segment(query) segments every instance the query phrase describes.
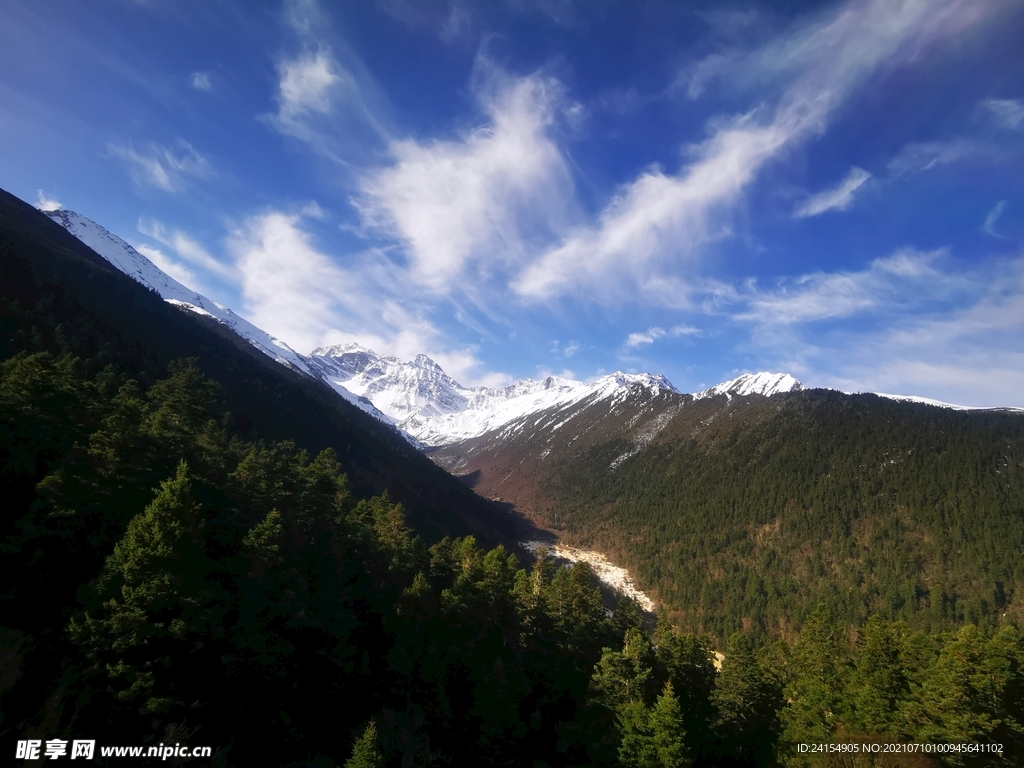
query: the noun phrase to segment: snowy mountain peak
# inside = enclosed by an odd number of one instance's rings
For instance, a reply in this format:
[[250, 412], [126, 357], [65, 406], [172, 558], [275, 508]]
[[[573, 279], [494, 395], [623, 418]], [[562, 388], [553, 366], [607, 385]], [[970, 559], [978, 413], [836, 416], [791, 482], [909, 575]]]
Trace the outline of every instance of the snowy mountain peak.
[[311, 356], [323, 357], [340, 358], [347, 356], [356, 356], [360, 355], [376, 357], [380, 357], [374, 351], [355, 342], [348, 342], [348, 343], [316, 348], [311, 352]]
[[451, 377], [430, 357], [421, 354], [406, 363], [393, 357], [381, 356], [356, 344], [316, 349], [310, 357], [310, 365], [334, 385], [366, 398], [420, 442], [430, 445], [445, 444], [481, 434], [529, 413], [594, 396], [602, 398], [626, 392], [638, 384], [655, 394], [663, 390], [676, 391], [663, 375], [617, 373], [601, 378], [592, 384], [551, 376], [540, 379], [524, 379], [504, 387], [493, 388], [464, 386]]
[[639, 384], [653, 393], [664, 390], [675, 392], [679, 392], [663, 374], [652, 374], [648, 373], [634, 374], [628, 374], [620, 371], [604, 377], [595, 382], [595, 386], [622, 388], [627, 389]]
[[417, 354], [411, 364], [417, 367], [437, 372], [437, 373], [444, 374], [443, 369], [431, 358], [424, 354]]
[[[661, 374], [615, 372], [588, 383], [552, 376], [541, 379], [524, 379], [500, 388], [465, 387], [450, 376], [430, 357], [422, 353], [407, 361], [378, 353], [355, 342], [317, 348], [307, 358], [229, 310], [169, 277], [131, 245], [84, 216], [66, 209], [46, 214], [128, 276], [159, 293], [167, 301], [188, 310], [217, 320], [277, 361], [326, 383], [349, 402], [387, 423], [398, 426], [412, 442], [438, 446], [479, 435], [534, 412], [589, 399], [617, 403], [639, 386], [652, 396], [679, 391]], [[696, 399], [718, 395], [768, 395], [802, 388], [798, 382], [787, 374], [756, 373], [744, 375], [695, 395]]]
[[793, 376], [783, 373], [758, 372], [750, 374], [744, 374], [732, 380], [721, 383], [693, 395], [695, 400], [718, 396], [724, 394], [728, 396], [736, 395], [740, 396], [755, 395], [769, 396], [780, 393], [803, 390], [802, 385]]

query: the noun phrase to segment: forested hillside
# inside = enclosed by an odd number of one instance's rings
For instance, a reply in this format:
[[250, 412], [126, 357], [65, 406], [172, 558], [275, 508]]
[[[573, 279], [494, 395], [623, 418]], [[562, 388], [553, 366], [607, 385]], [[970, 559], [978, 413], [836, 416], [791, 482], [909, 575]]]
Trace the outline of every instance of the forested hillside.
[[[561, 424], [556, 432], [525, 429], [510, 439], [488, 436], [433, 453], [439, 462], [471, 476], [479, 492], [519, 503], [572, 542], [612, 553], [633, 571], [687, 629], [713, 634], [720, 642], [739, 629], [761, 643], [771, 638], [789, 639], [818, 604], [825, 603], [839, 620], [859, 627], [869, 616], [902, 621], [927, 632], [952, 630], [967, 622], [993, 627], [1021, 617], [1024, 598], [1024, 413], [992, 411], [964, 412], [864, 395], [813, 390], [771, 397], [720, 397], [698, 402], [670, 393], [639, 396], [609, 410], [594, 407], [538, 419]], [[518, 466], [517, 479], [505, 479]]]

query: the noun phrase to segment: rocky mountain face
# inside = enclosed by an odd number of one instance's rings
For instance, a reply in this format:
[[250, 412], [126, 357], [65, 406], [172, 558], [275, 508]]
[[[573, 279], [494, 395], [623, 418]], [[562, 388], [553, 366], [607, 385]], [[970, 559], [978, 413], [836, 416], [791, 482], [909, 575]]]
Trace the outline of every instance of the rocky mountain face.
[[311, 367], [333, 385], [369, 400], [401, 428], [427, 446], [447, 445], [478, 436], [520, 419], [556, 406], [564, 406], [592, 398], [621, 397], [635, 387], [652, 392], [677, 390], [661, 375], [616, 373], [599, 379], [591, 384], [555, 377], [521, 380], [503, 388], [465, 387], [446, 374], [430, 357], [419, 355], [407, 362], [378, 354], [356, 344], [316, 349], [309, 358]]

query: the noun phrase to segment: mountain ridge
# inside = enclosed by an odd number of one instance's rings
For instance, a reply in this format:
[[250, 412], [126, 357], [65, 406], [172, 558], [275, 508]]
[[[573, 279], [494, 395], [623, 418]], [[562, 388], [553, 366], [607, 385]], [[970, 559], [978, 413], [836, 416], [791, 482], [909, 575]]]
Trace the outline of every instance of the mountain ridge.
[[[502, 388], [466, 387], [444, 372], [439, 364], [423, 353], [406, 362], [353, 343], [316, 348], [307, 357], [231, 310], [170, 277], [125, 240], [84, 215], [65, 209], [42, 212], [125, 274], [159, 294], [166, 301], [194, 313], [211, 317], [281, 364], [323, 382], [344, 399], [398, 431], [417, 448], [434, 447], [474, 437], [521, 417], [558, 404], [575, 402], [599, 393], [603, 397], [624, 397], [627, 391], [638, 384], [652, 392], [663, 391], [679, 392], [663, 374], [632, 374], [618, 371], [588, 383], [557, 377], [519, 380]], [[695, 399], [718, 394], [772, 394], [802, 385], [787, 374], [746, 374], [694, 395]]]
[[[65, 209], [43, 213], [132, 279], [158, 293], [165, 301], [197, 314], [209, 317], [222, 324], [274, 360], [307, 376], [318, 379], [307, 358], [294, 350], [284, 342], [256, 326], [230, 309], [189, 288], [168, 275], [125, 240], [84, 215]], [[344, 399], [379, 420], [394, 427], [392, 420], [380, 412], [367, 400], [351, 394], [348, 390], [342, 390], [332, 387]]]
[[[447, 374], [438, 363], [423, 353], [408, 361], [380, 354], [355, 342], [321, 347], [305, 356], [226, 307], [173, 279], [122, 238], [81, 214], [63, 209], [43, 212], [125, 274], [158, 293], [166, 301], [194, 313], [210, 317], [277, 362], [323, 383], [339, 396], [396, 431], [420, 451], [470, 440], [551, 408], [571, 405], [594, 397], [615, 403], [624, 401], [636, 386], [655, 396], [662, 391], [687, 396], [694, 402], [719, 397], [770, 396], [804, 390], [803, 384], [789, 373], [748, 372], [692, 394], [682, 393], [662, 374], [615, 372], [587, 382], [550, 376], [539, 379], [521, 379], [503, 387], [466, 387]], [[1002, 410], [962, 406], [915, 396], [874, 393], [886, 398], [961, 410]]]

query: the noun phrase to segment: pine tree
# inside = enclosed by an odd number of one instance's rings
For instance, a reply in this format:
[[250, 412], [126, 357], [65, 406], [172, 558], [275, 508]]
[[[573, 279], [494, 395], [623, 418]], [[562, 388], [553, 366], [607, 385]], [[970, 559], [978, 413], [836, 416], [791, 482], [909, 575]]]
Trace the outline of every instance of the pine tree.
[[709, 644], [693, 635], [679, 633], [662, 617], [659, 621], [655, 634], [656, 651], [658, 663], [656, 668], [662, 675], [658, 681], [670, 682], [682, 708], [683, 724], [691, 754], [696, 754], [701, 745], [709, 741], [713, 710], [711, 699], [715, 687], [716, 671], [713, 661], [713, 652]]
[[259, 523], [243, 537], [243, 547], [253, 561], [253, 570], [255, 575], [261, 575], [264, 569], [280, 564], [282, 560], [280, 553], [280, 542], [283, 530], [281, 514], [276, 509], [272, 509], [264, 520]]
[[873, 616], [861, 630], [862, 638], [854, 670], [846, 695], [850, 711], [849, 726], [856, 732], [867, 735], [890, 736], [900, 735], [899, 708], [910, 692], [902, 649], [905, 631], [905, 625], [890, 625]]
[[362, 734], [355, 742], [353, 746], [352, 756], [345, 762], [345, 768], [383, 768], [385, 762], [378, 745], [378, 735], [375, 722], [371, 720]]
[[137, 703], [143, 712], [165, 711], [184, 699], [180, 689], [187, 686], [187, 676], [180, 670], [160, 676], [160, 670], [175, 667], [174, 658], [187, 654], [190, 645], [223, 633], [216, 599], [220, 590], [204, 578], [210, 566], [203, 550], [204, 534], [199, 505], [195, 502], [187, 465], [182, 461], [174, 478], [163, 482], [156, 497], [143, 513], [135, 517], [107, 562], [98, 583], [99, 592], [107, 597], [100, 610], [70, 623], [70, 634], [100, 671], [105, 669], [118, 700]]
[[619, 760], [625, 768], [658, 768], [660, 760], [651, 729], [650, 712], [642, 701], [629, 701], [619, 705], [616, 719], [620, 736], [618, 754]]
[[718, 676], [712, 700], [718, 712], [715, 729], [719, 742], [719, 752], [728, 759], [738, 759], [757, 766], [769, 765], [779, 734], [778, 716], [783, 704], [781, 694], [774, 680], [763, 670], [754, 657], [749, 639], [741, 632], [730, 637], [721, 671]]
[[627, 704], [639, 702], [646, 705], [651, 685], [655, 657], [649, 641], [642, 631], [630, 628], [625, 634], [622, 652], [606, 647], [600, 660], [594, 669], [591, 685], [591, 691], [593, 698], [612, 711], [617, 712]]
[[786, 711], [786, 738], [789, 743], [827, 741], [843, 718], [843, 684], [845, 645], [838, 627], [824, 607], [819, 606], [806, 622], [793, 649], [792, 667], [795, 676], [786, 691], [790, 704]]
[[654, 748], [658, 757], [659, 765], [665, 768], [685, 768], [689, 766], [682, 709], [670, 682], [666, 685], [650, 713], [650, 729]]

